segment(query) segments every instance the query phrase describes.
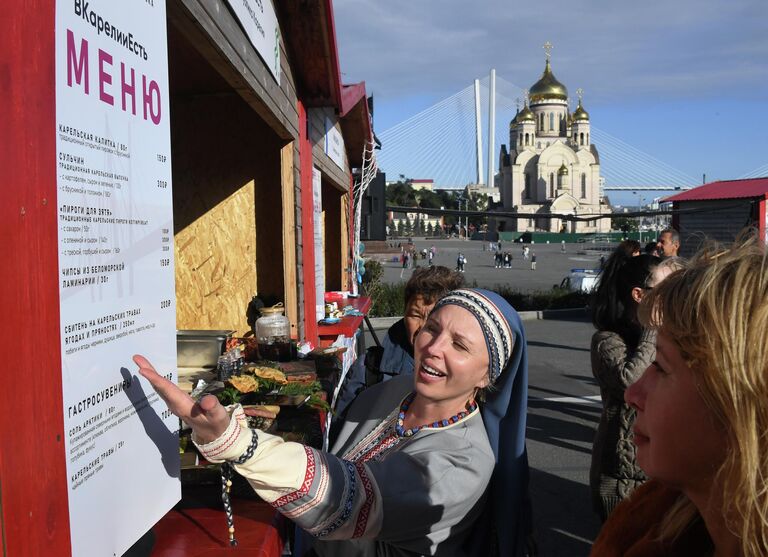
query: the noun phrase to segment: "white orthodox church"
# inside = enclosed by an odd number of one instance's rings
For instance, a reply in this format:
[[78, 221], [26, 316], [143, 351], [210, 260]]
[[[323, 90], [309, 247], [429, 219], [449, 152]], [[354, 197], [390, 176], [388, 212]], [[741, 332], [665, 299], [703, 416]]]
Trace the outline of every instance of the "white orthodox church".
[[601, 197], [599, 154], [590, 137], [590, 118], [580, 98], [575, 112], [569, 112], [567, 88], [553, 76], [548, 53], [543, 75], [530, 89], [524, 106], [510, 123], [509, 151], [503, 144], [500, 153], [498, 182], [504, 211], [530, 214], [530, 218], [498, 218], [498, 230], [530, 232], [604, 232], [610, 230], [610, 218], [591, 221], [574, 221], [544, 216], [551, 214], [586, 216], [610, 213], [610, 208]]

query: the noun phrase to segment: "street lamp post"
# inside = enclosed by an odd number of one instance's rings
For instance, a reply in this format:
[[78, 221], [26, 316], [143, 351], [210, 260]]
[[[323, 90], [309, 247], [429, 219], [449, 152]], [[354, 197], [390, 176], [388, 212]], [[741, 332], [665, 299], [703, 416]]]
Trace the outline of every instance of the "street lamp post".
[[[461, 196], [457, 198], [458, 204], [458, 208], [460, 212], [462, 209], [462, 202], [464, 201], [468, 201], [462, 196]], [[462, 220], [461, 215], [458, 216], [459, 238], [460, 236], [461, 228], [462, 224]], [[468, 227], [466, 225], [465, 230], [465, 239], [468, 239]], [[468, 219], [466, 224], [468, 225]]]
[[[468, 219], [469, 219], [468, 215], [469, 214], [465, 215], [465, 237], [468, 241], [469, 239], [468, 235], [469, 229], [469, 224]], [[468, 211], [469, 196], [465, 199], [465, 211]]]
[[[643, 241], [642, 236], [642, 228], [643, 216], [638, 217], [639, 221], [638, 225], [639, 239], [641, 245]], [[638, 211], [642, 211], [642, 206], [644, 199], [640, 194], [640, 192], [635, 192], [637, 196], [638, 200]]]

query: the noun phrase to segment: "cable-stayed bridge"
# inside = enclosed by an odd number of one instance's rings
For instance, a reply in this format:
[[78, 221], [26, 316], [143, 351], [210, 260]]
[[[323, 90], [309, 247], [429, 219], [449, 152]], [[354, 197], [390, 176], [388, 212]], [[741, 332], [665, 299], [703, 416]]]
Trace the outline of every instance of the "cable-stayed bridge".
[[[403, 175], [410, 178], [431, 178], [439, 188], [458, 188], [477, 181], [475, 90], [474, 85], [470, 85], [396, 125], [378, 134], [382, 142], [382, 150], [378, 156], [379, 166], [391, 176]], [[700, 183], [697, 179], [648, 154], [591, 124], [592, 141], [600, 153], [601, 174], [605, 179], [604, 191], [656, 191], [660, 192], [688, 189]], [[495, 79], [495, 138], [492, 150], [495, 168], [498, 172], [498, 156], [501, 144], [509, 144], [509, 124], [525, 94], [523, 89], [502, 78]], [[489, 109], [489, 77], [480, 80], [480, 96], [481, 112], [487, 116]], [[488, 117], [482, 120], [482, 153], [488, 153]]]
[[748, 179], [753, 178], [764, 177], [768, 176], [768, 164], [765, 164], [744, 175], [741, 176], [740, 179]]

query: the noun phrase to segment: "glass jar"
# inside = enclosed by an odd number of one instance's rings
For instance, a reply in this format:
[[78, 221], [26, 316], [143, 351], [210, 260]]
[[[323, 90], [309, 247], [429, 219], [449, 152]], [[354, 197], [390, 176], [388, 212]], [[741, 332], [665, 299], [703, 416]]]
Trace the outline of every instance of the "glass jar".
[[284, 307], [281, 302], [274, 306], [260, 309], [261, 316], [256, 322], [256, 334], [258, 341], [259, 354], [262, 359], [284, 362], [292, 360], [292, 345], [290, 335], [290, 321], [284, 314]]

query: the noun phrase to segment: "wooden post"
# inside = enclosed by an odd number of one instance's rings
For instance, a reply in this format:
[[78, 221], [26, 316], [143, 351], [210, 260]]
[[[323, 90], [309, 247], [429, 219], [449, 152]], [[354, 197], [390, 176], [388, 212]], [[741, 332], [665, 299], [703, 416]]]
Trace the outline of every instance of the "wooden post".
[[294, 142], [290, 142], [281, 149], [281, 174], [283, 238], [284, 303], [286, 310], [286, 315], [289, 319], [291, 324], [291, 334], [293, 338], [298, 338], [298, 297], [296, 249], [297, 243], [296, 235], [294, 177]]
[[348, 193], [340, 196], [340, 217], [341, 235], [340, 233], [341, 243], [340, 247], [341, 255], [341, 291], [349, 291], [350, 284], [349, 275], [349, 270], [350, 266], [349, 262], [350, 244], [348, 235], [349, 227], [349, 199], [352, 194]]
[[312, 181], [313, 169], [312, 146], [309, 138], [308, 121], [306, 109], [301, 101], [297, 101], [299, 128], [299, 151], [302, 211], [301, 215], [302, 233], [302, 272], [304, 299], [304, 336], [306, 340], [317, 346], [318, 342], [318, 327], [316, 317], [314, 232], [313, 197], [313, 185]]
[[355, 182], [354, 175], [350, 173], [350, 184], [348, 198], [348, 217], [349, 221], [348, 228], [348, 248], [346, 252], [347, 270], [346, 274], [349, 278], [349, 291], [353, 293], [355, 282], [357, 281], [357, 277], [353, 271], [354, 259], [358, 254], [353, 253], [354, 248], [355, 228], [354, 184]]

